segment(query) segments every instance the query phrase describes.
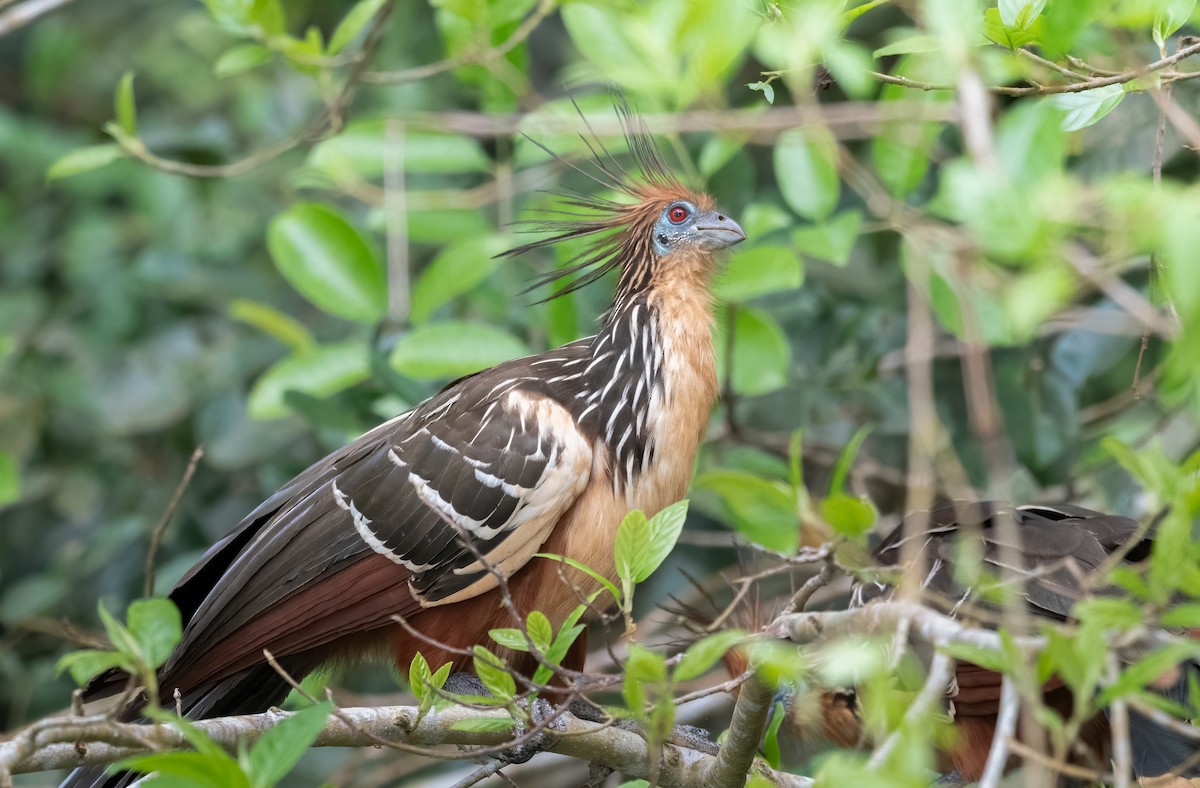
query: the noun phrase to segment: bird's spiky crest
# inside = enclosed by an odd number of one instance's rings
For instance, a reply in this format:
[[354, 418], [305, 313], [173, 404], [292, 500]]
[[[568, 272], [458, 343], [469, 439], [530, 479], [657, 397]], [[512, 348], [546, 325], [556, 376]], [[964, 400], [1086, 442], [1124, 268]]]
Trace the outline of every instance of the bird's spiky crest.
[[669, 170], [643, 119], [632, 107], [619, 88], [610, 92], [634, 166], [627, 169], [607, 148], [592, 128], [574, 98], [570, 99], [588, 132], [578, 134], [591, 155], [586, 165], [576, 164], [526, 134], [528, 140], [554, 158], [600, 187], [631, 198], [634, 202], [628, 203], [566, 190], [552, 190], [548, 192], [563, 198], [564, 209], [549, 212], [562, 218], [542, 218], [517, 223], [527, 232], [549, 232], [550, 236], [507, 251], [498, 256], [511, 257], [572, 239], [595, 235], [599, 236], [562, 268], [537, 276], [525, 292], [559, 280], [571, 280], [550, 298], [569, 293], [593, 283], [615, 268], [622, 271], [622, 289], [634, 288], [647, 274], [646, 266], [638, 264], [652, 255], [652, 227], [662, 209], [671, 202], [682, 199], [706, 203], [706, 198], [685, 187]]

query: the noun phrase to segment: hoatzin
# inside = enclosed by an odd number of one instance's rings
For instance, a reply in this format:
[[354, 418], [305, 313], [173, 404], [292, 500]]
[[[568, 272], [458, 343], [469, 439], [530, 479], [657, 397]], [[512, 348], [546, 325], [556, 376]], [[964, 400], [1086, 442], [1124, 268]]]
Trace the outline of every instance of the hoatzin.
[[[618, 524], [632, 508], [652, 514], [683, 497], [717, 391], [710, 314], [714, 254], [745, 239], [745, 233], [704, 194], [688, 189], [670, 173], [641, 119], [618, 94], [614, 103], [636, 168], [624, 167], [597, 139], [584, 138], [592, 154], [589, 167], [566, 163], [618, 197], [566, 194], [570, 217], [533, 223], [550, 236], [504, 253], [510, 257], [579, 237], [593, 239], [565, 270], [542, 276], [537, 284], [572, 275], [567, 291], [591, 283], [612, 269], [619, 273], [615, 295], [596, 335], [458, 379], [434, 396], [313, 464], [261, 504], [201, 558], [169, 594], [184, 617], [183, 639], [159, 673], [158, 686], [166, 699], [178, 688], [186, 717], [205, 718], [262, 711], [284, 700], [290, 687], [263, 658], [266, 649], [296, 678], [326, 663], [384, 657], [405, 668], [419, 649], [432, 665], [454, 662], [456, 671], [471, 669], [458, 650], [489, 642], [488, 630], [513, 625], [500, 593], [501, 575], [520, 614], [541, 610], [557, 628], [595, 581], [557, 562], [532, 558], [538, 551], [566, 556], [616, 581], [613, 551]], [[93, 681], [84, 698], [102, 697], [125, 685], [126, 676], [110, 674]], [[580, 671], [586, 648], [582, 635], [562, 664]], [[71, 775], [70, 786], [105, 782], [94, 768]], [[517, 670], [532, 670], [529, 654], [506, 654]], [[423, 638], [413, 637], [393, 617], [402, 616]]]
[[[949, 502], [913, 515], [883, 539], [872, 553], [873, 562], [883, 569], [920, 572], [921, 601], [945, 613], [982, 626], [995, 626], [1000, 609], [962, 585], [954, 570], [962, 541], [971, 540], [985, 568], [997, 573], [1002, 554], [1000, 517], [1009, 517], [1017, 535], [1016, 554], [1020, 556], [1021, 599], [1030, 615], [1059, 622], [1070, 621], [1073, 605], [1090, 594], [1112, 593], [1114, 588], [1084, 588], [1113, 558], [1132, 568], [1149, 557], [1153, 536], [1131, 519], [1070, 505], [1003, 507], [992, 503]], [[947, 775], [946, 784], [966, 784], [981, 778], [995, 731], [1000, 703], [1001, 675], [966, 662], [958, 662], [945, 707], [955, 729], [954, 741], [940, 757], [940, 767]], [[1160, 725], [1134, 709], [1128, 711], [1133, 772], [1142, 785], [1169, 786], [1200, 785], [1186, 780], [1200, 776], [1200, 747], [1197, 742]], [[804, 751], [826, 744], [852, 748], [865, 743], [854, 689], [817, 691], [814, 697], [789, 698], [782, 734], [797, 740], [791, 744]], [[1078, 742], [1087, 755], [1075, 762], [1106, 772], [1111, 756], [1111, 733], [1107, 716], [1102, 711], [1082, 726]], [[1188, 662], [1154, 683], [1152, 689], [1180, 703], [1188, 703], [1189, 673], [1200, 679], [1199, 666]], [[892, 596], [896, 587], [880, 580], [855, 583], [850, 602], [852, 608]], [[1055, 676], [1043, 688], [1043, 702], [1066, 717], [1071, 715], [1073, 700], [1070, 690]], [[725, 657], [729, 674], [738, 676], [747, 668], [746, 656], [734, 650]], [[769, 622], [770, 611], [757, 607], [747, 612], [751, 631]], [[917, 542], [910, 567], [901, 565], [906, 540]]]

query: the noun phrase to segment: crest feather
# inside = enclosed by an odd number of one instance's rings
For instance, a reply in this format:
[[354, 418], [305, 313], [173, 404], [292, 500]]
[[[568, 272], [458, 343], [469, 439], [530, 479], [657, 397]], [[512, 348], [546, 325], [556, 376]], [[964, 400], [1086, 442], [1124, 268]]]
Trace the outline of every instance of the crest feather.
[[683, 185], [668, 168], [643, 119], [631, 106], [622, 92], [614, 87], [611, 91], [612, 100], [634, 167], [626, 167], [612, 154], [598, 136], [572, 96], [571, 101], [588, 132], [578, 134], [591, 156], [584, 164], [573, 162], [527, 135], [530, 142], [572, 170], [582, 175], [603, 189], [631, 198], [634, 202], [621, 202], [598, 195], [590, 195], [565, 189], [547, 191], [561, 198], [561, 208], [547, 212], [546, 218], [517, 222], [527, 232], [549, 232], [550, 236], [503, 252], [497, 257], [513, 257], [575, 238], [598, 236], [562, 268], [537, 276], [524, 292], [561, 280], [571, 280], [550, 298], [569, 293], [595, 282], [613, 269], [628, 269], [643, 256], [651, 253], [650, 233], [660, 211], [670, 202], [680, 199], [697, 201], [701, 198]]

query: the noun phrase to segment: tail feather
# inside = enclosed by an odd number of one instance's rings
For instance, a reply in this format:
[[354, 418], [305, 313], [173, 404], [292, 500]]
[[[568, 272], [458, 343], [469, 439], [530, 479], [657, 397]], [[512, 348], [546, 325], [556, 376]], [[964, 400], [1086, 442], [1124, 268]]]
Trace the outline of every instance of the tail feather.
[[[1129, 712], [1129, 736], [1132, 753], [1134, 774], [1139, 778], [1156, 778], [1166, 776], [1189, 778], [1200, 778], [1200, 742], [1181, 733], [1160, 724], [1132, 708]], [[1189, 705], [1189, 675], [1200, 673], [1200, 664], [1186, 663], [1175, 675], [1175, 680], [1167, 687], [1158, 687], [1157, 691], [1168, 699], [1185, 706]]]

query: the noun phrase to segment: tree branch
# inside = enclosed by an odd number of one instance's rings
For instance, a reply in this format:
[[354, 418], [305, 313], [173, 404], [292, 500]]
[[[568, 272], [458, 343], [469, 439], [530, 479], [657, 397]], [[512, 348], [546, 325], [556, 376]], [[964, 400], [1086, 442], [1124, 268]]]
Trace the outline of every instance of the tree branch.
[[[11, 775], [107, 763], [145, 751], [187, 748], [186, 740], [176, 726], [169, 724], [148, 725], [117, 723], [102, 716], [51, 718], [32, 725], [7, 742], [0, 743], [0, 786], [11, 786]], [[418, 708], [410, 706], [347, 708], [330, 717], [314, 746], [375, 747], [379, 739], [413, 745], [501, 745], [513, 739], [510, 732], [457, 731], [454, 726], [466, 720], [483, 718], [512, 719], [505, 710], [479, 710], [453, 706], [429, 712], [417, 724]], [[635, 777], [648, 778], [651, 768], [645, 740], [633, 732], [564, 715], [553, 729], [555, 752], [599, 764]], [[291, 714], [277, 710], [258, 714], [199, 721], [191, 723], [222, 747], [234, 752], [239, 742], [250, 742]], [[663, 745], [663, 761], [659, 769], [659, 785], [691, 788], [703, 784], [718, 758], [669, 743]], [[781, 786], [803, 788], [811, 784], [807, 779], [767, 771], [764, 776]], [[469, 750], [462, 757], [475, 757]]]

